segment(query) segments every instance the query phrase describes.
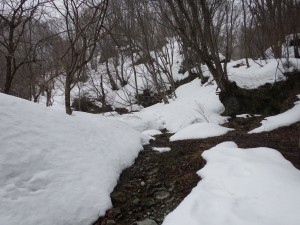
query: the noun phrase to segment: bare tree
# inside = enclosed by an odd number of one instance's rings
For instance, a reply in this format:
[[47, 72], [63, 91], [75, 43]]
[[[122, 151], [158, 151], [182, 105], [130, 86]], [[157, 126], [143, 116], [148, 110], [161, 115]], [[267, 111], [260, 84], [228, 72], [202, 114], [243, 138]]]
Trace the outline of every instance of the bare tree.
[[[5, 80], [4, 93], [10, 93], [11, 87], [16, 74], [21, 67], [26, 64], [36, 61], [36, 57], [33, 57], [38, 43], [28, 42], [25, 37], [27, 33], [32, 32], [32, 28], [38, 23], [38, 20], [41, 15], [41, 7], [48, 1], [42, 0], [2, 0], [0, 4], [0, 27], [1, 25], [0, 34], [0, 53], [4, 55], [6, 64], [5, 69]], [[23, 49], [26, 48], [26, 51]]]
[[224, 16], [218, 17], [218, 12], [223, 11], [223, 7], [226, 1], [220, 0], [207, 1], [189, 0], [168, 0], [164, 1], [160, 1], [160, 6], [164, 17], [166, 17], [170, 24], [188, 47], [192, 48], [199, 59], [206, 64], [222, 93], [226, 93], [230, 92], [231, 86], [227, 74], [222, 65], [222, 63], [219, 57], [219, 37], [220, 25], [225, 21]]
[[61, 58], [66, 77], [65, 84], [65, 106], [67, 115], [72, 113], [71, 106], [71, 91], [76, 84], [76, 79], [80, 76], [83, 69], [92, 58], [98, 42], [101, 37], [105, 17], [108, 5], [108, 0], [63, 0], [62, 6], [53, 3], [55, 7], [62, 17], [65, 30], [65, 36], [67, 45], [63, 55], [59, 57]]
[[248, 69], [250, 67], [248, 58], [249, 56], [249, 46], [247, 30], [247, 12], [245, 4], [245, 0], [240, 1], [242, 2], [243, 18], [243, 34], [244, 48], [244, 52], [246, 61], [246, 65]]

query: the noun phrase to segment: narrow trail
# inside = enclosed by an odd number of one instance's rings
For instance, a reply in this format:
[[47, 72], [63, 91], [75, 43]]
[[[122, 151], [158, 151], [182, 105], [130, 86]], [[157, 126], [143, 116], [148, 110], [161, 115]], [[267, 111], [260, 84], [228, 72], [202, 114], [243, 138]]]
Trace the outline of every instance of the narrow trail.
[[[205, 165], [205, 161], [201, 157], [202, 152], [224, 141], [234, 141], [240, 148], [264, 147], [268, 147], [276, 149], [282, 153], [285, 158], [292, 162], [294, 166], [300, 169], [300, 149], [298, 149], [298, 144], [300, 133], [300, 122], [291, 126], [280, 128], [276, 130], [259, 134], [247, 134], [247, 132], [258, 125], [262, 118], [249, 118], [245, 119], [237, 118], [226, 124], [229, 127], [235, 128], [235, 130], [225, 135], [212, 138], [169, 142], [169, 136], [171, 135], [166, 133], [162, 135], [156, 136], [156, 140], [144, 147], [133, 165], [122, 173], [117, 186], [111, 195], [113, 204], [113, 208], [108, 211], [105, 216], [98, 219], [93, 225], [150, 225], [161, 224], [165, 216], [180, 204], [181, 201], [187, 196], [200, 180], [196, 173], [200, 169]], [[161, 153], [152, 150], [152, 147], [170, 147], [172, 151]]]

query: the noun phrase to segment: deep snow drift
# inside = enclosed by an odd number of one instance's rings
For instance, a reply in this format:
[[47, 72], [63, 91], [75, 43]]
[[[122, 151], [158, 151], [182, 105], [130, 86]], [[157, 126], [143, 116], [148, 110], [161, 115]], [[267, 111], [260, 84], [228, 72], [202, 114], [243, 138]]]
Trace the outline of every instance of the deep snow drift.
[[281, 154], [275, 150], [267, 148], [239, 149], [234, 142], [225, 142], [207, 151], [202, 154], [203, 158], [207, 161], [207, 165], [197, 173], [203, 178], [192, 191], [175, 210], [166, 217], [163, 225], [198, 225], [200, 224], [211, 225], [298, 225], [300, 220], [299, 207], [300, 209], [300, 171], [295, 168], [289, 161], [285, 160]]
[[133, 130], [123, 123], [107, 118], [94, 117], [89, 115], [68, 116], [63, 113], [20, 99], [2, 94], [0, 94], [0, 192], [0, 225], [14, 225], [18, 224], [31, 225], [65, 225], [69, 224], [76, 225], [90, 224], [106, 211], [111, 205], [110, 195], [122, 170], [132, 164], [134, 159], [142, 148], [142, 137], [138, 132]]

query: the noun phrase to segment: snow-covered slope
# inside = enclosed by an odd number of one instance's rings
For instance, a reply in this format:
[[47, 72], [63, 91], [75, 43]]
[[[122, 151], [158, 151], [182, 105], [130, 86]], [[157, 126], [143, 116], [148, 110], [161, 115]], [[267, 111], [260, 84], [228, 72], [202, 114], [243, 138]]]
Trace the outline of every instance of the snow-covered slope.
[[236, 82], [238, 86], [247, 89], [254, 89], [267, 83], [272, 84], [277, 81], [284, 80], [285, 78], [283, 74], [285, 72], [290, 72], [296, 70], [300, 70], [300, 59], [290, 58], [288, 62], [286, 59], [279, 59], [257, 60], [249, 59], [249, 68], [247, 68], [245, 59], [234, 61], [228, 63], [228, 73], [229, 79]]
[[203, 158], [207, 161], [207, 165], [197, 173], [203, 178], [192, 191], [175, 210], [166, 217], [163, 225], [199, 225], [201, 224], [210, 225], [298, 225], [300, 220], [299, 207], [300, 209], [300, 171], [295, 168], [289, 161], [285, 160], [281, 154], [275, 150], [267, 148], [240, 149], [232, 142], [225, 142], [207, 151], [202, 154]]
[[2, 94], [0, 94], [0, 220], [0, 225], [14, 225], [18, 224], [31, 225], [78, 225], [89, 224], [105, 213], [105, 210], [111, 206], [110, 193], [113, 189], [122, 170], [129, 166], [142, 148], [142, 139], [139, 133], [129, 128], [126, 124], [106, 118], [84, 115], [68, 116], [63, 113], [20, 99]]
[[161, 129], [166, 128], [171, 132], [175, 132], [191, 124], [201, 122], [207, 122], [219, 124], [226, 122], [226, 118], [219, 115], [225, 110], [216, 93], [216, 85], [201, 85], [200, 79], [196, 79], [191, 82], [181, 86], [176, 90], [177, 98], [174, 100], [171, 99], [169, 104], [159, 103], [144, 109], [139, 112], [114, 118], [124, 121], [139, 131], [143, 131], [151, 129]]

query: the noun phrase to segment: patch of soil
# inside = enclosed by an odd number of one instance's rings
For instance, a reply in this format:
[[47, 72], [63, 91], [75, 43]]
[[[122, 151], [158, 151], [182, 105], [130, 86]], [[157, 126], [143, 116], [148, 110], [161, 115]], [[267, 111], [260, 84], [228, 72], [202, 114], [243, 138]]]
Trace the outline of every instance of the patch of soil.
[[[247, 134], [248, 131], [258, 126], [262, 118], [257, 117], [245, 118], [235, 118], [225, 125], [236, 129], [223, 136], [203, 139], [169, 142], [169, 138], [170, 134], [166, 133], [162, 135], [156, 136], [156, 140], [149, 145], [145, 146], [145, 150], [141, 151], [138, 157], [133, 165], [122, 173], [117, 186], [111, 195], [113, 203], [113, 208], [107, 211], [106, 215], [98, 219], [94, 224], [97, 225], [115, 224], [120, 225], [132, 225], [147, 218], [161, 224], [165, 216], [175, 208], [187, 196], [200, 180], [196, 173], [200, 169], [205, 165], [205, 161], [201, 157], [202, 152], [216, 145], [225, 141], [234, 141], [240, 148], [268, 147], [276, 149], [282, 153], [285, 158], [292, 162], [295, 167], [300, 169], [300, 151], [298, 145], [300, 134], [300, 123], [285, 127], [269, 132], [257, 134]], [[172, 151], [161, 153], [152, 150], [152, 147], [170, 147]]]

